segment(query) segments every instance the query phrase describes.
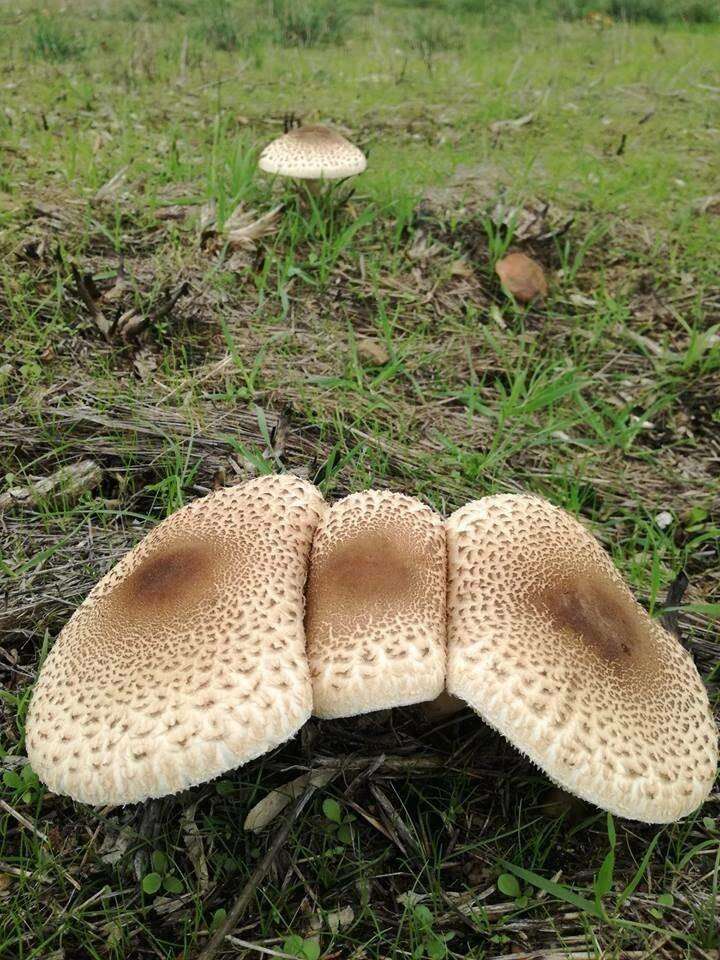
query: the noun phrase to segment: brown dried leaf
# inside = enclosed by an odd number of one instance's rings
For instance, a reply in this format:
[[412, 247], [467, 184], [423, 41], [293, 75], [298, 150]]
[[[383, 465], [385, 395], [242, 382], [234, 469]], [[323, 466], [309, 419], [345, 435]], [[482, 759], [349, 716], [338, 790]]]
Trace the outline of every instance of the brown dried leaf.
[[365, 360], [378, 365], [385, 365], [390, 359], [390, 355], [388, 349], [382, 342], [372, 338], [366, 337], [358, 337], [356, 341], [356, 347], [358, 355], [361, 360]]
[[115, 199], [119, 196], [122, 191], [128, 168], [127, 164], [119, 170], [104, 184], [97, 190], [93, 198], [94, 202], [100, 202]]
[[94, 460], [84, 460], [76, 463], [60, 468], [48, 477], [42, 478], [26, 486], [12, 487], [0, 496], [0, 512], [16, 507], [31, 506], [48, 499], [63, 497], [69, 502], [76, 501], [85, 492], [93, 490], [99, 486], [102, 478], [102, 470]]
[[720, 194], [716, 194], [700, 198], [693, 203], [693, 212], [700, 214], [720, 214]]
[[536, 198], [529, 201], [522, 207], [508, 207], [501, 203], [496, 204], [490, 215], [495, 226], [501, 226], [513, 230], [513, 237], [519, 241], [534, 240], [547, 240], [561, 235], [567, 231], [575, 218], [555, 205]]
[[534, 113], [532, 112], [515, 119], [509, 119], [494, 121], [489, 126], [490, 131], [494, 134], [498, 134], [504, 131], [515, 131], [531, 123], [534, 118]]
[[211, 199], [202, 205], [200, 209], [199, 220], [199, 226], [201, 234], [209, 233], [215, 227], [217, 214], [217, 205], [215, 200]]
[[349, 905], [334, 911], [331, 911], [324, 915], [317, 913], [313, 914], [310, 920], [309, 927], [311, 931], [321, 931], [325, 926], [333, 935], [348, 927], [353, 923], [355, 916], [353, 909]]
[[133, 366], [140, 378], [142, 382], [146, 383], [150, 381], [158, 366], [158, 360], [157, 356], [153, 351], [146, 347], [139, 350], [133, 358]]
[[466, 259], [458, 259], [460, 260], [453, 261], [450, 267], [450, 272], [452, 276], [458, 276], [468, 278], [473, 276], [473, 269]]
[[198, 882], [198, 889], [202, 895], [206, 892], [210, 884], [208, 867], [204, 847], [203, 838], [195, 820], [195, 814], [197, 806], [197, 802], [184, 809], [181, 820], [183, 831], [183, 839]]
[[334, 770], [318, 770], [303, 775], [270, 792], [253, 807], [246, 816], [243, 827], [247, 831], [258, 832], [263, 829], [276, 818], [289, 803], [300, 796], [308, 785], [312, 784], [317, 787], [322, 787], [329, 783], [335, 774]]
[[226, 221], [224, 229], [227, 239], [231, 247], [253, 249], [257, 241], [276, 231], [280, 215], [283, 209], [283, 205], [279, 205], [257, 219], [253, 212], [244, 210], [240, 204]]

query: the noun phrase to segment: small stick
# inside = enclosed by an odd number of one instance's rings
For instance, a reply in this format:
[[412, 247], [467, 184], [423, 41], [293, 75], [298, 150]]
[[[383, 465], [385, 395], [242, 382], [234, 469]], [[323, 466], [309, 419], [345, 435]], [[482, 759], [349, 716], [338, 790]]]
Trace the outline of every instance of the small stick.
[[203, 951], [197, 956], [196, 960], [212, 960], [225, 939], [235, 926], [249, 905], [255, 894], [258, 887], [264, 879], [289, 835], [292, 825], [302, 812], [316, 790], [316, 786], [309, 781], [307, 788], [293, 806], [267, 852], [252, 874], [224, 920], [217, 929]]
[[11, 806], [4, 800], [0, 798], [0, 807], [13, 817], [24, 827], [28, 829], [38, 837], [42, 842], [49, 843], [48, 836], [41, 831], [29, 820]]
[[293, 960], [291, 955], [255, 944], [251, 942], [243, 940], [234, 936], [228, 935], [227, 940], [230, 944], [254, 951], [269, 956], [277, 958], [287, 958], [287, 960]]

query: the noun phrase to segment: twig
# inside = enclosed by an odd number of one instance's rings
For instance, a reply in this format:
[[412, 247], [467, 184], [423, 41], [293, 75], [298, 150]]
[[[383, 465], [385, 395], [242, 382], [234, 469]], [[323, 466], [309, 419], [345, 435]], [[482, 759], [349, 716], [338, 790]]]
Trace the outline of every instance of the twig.
[[255, 944], [251, 942], [243, 940], [234, 936], [228, 935], [226, 938], [230, 944], [260, 953], [269, 956], [279, 958], [287, 958], [287, 960], [293, 960], [292, 956], [288, 954]]
[[33, 482], [23, 487], [14, 487], [0, 495], [0, 513], [15, 506], [36, 506], [48, 498], [64, 497], [68, 503], [76, 501], [83, 493], [94, 490], [102, 481], [102, 470], [95, 461], [89, 459], [57, 469], [52, 475]]
[[214, 933], [204, 950], [197, 956], [197, 960], [212, 960], [230, 932], [244, 913], [254, 896], [258, 887], [268, 873], [287, 838], [295, 821], [307, 805], [316, 790], [316, 786], [311, 781], [302, 796], [298, 799], [278, 831], [269, 849], [252, 874], [224, 920]]
[[371, 782], [369, 787], [371, 792], [394, 832], [393, 841], [403, 854], [407, 856], [409, 849], [415, 854], [423, 853], [417, 840], [412, 834], [388, 797], [377, 784]]
[[48, 836], [41, 831], [29, 820], [11, 806], [4, 800], [0, 798], [0, 808], [4, 810], [15, 819], [24, 827], [29, 830], [45, 843], [49, 842]]
[[87, 307], [97, 326], [107, 340], [111, 336], [113, 325], [104, 315], [97, 304], [101, 297], [95, 285], [91, 274], [81, 274], [75, 264], [71, 262], [71, 271], [78, 294]]

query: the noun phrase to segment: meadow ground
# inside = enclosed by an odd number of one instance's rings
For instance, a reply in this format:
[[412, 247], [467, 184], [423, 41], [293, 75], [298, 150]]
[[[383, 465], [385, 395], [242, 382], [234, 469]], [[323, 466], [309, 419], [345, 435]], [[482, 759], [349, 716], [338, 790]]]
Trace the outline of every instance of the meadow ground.
[[[720, 150], [720, 36], [711, 5], [642, 3], [594, 5], [612, 19], [584, 18], [581, 3], [556, 9], [485, 3], [355, 5], [122, 0], [60, 7], [4, 4], [0, 16], [0, 952], [5, 959], [192, 957], [202, 949], [282, 826], [282, 814], [255, 833], [242, 829], [246, 815], [264, 796], [304, 773], [344, 758], [334, 777], [310, 798], [219, 956], [384, 957], [717, 957], [720, 854], [718, 789], [697, 815], [663, 828], [616, 820], [563, 795], [470, 712], [434, 723], [412, 709], [345, 722], [311, 722], [292, 743], [216, 782], [144, 807], [91, 809], [45, 793], [24, 761], [23, 722], [37, 667], [68, 615], [97, 579], [157, 521], [199, 493], [265, 471], [287, 468], [315, 480], [330, 500], [373, 484], [417, 495], [443, 512], [492, 492], [535, 490], [582, 518], [608, 549], [643, 603], [658, 615], [682, 570], [688, 578], [678, 625], [717, 706], [720, 485]], [[341, 125], [370, 154], [369, 170], [348, 189], [309, 210], [292, 190], [257, 173], [256, 154], [289, 115]], [[520, 308], [505, 298], [493, 275], [494, 261], [513, 246], [544, 264], [552, 291], [543, 307]], [[231, 244], [228, 232], [282, 206], [265, 236]]]

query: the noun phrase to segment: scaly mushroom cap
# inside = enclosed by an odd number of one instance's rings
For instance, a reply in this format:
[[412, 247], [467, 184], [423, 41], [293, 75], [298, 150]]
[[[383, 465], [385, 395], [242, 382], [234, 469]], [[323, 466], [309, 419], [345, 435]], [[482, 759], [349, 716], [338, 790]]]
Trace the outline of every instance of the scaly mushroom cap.
[[541, 499], [528, 496], [494, 496], [467, 504], [446, 521], [448, 548], [448, 691], [463, 699], [562, 787], [615, 814], [648, 822], [670, 822], [696, 809], [711, 790], [717, 766], [717, 734], [705, 690], [690, 655], [638, 605], [603, 549], [574, 518]]
[[414, 498], [386, 491], [369, 491], [351, 495], [333, 506], [319, 525], [313, 543], [307, 589], [306, 635], [313, 690], [315, 715], [326, 718], [348, 716], [419, 702], [437, 697], [445, 684], [445, 647], [446, 554], [443, 523], [438, 514]]
[[258, 164], [262, 171], [298, 179], [328, 180], [341, 179], [361, 173], [365, 170], [367, 162], [362, 151], [337, 132], [324, 125], [311, 125], [294, 128], [267, 145], [261, 153]]
[[292, 736], [310, 716], [312, 701], [303, 630], [304, 590], [312, 534], [326, 506], [316, 488], [292, 475], [261, 477], [192, 502], [158, 525], [98, 583], [65, 626], [41, 670], [28, 715], [27, 748], [32, 767], [51, 790], [91, 804], [128, 803], [168, 794], [208, 780], [264, 753]]

